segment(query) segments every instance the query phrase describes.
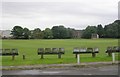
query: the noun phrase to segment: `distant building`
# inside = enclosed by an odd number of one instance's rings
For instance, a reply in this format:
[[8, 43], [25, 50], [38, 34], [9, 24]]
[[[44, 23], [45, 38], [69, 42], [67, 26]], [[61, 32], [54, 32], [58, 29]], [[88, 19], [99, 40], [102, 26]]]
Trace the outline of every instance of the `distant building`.
[[8, 38], [12, 37], [11, 32], [11, 30], [0, 30], [0, 38]]
[[80, 30], [74, 30], [73, 35], [74, 38], [81, 38], [82, 36], [82, 31]]
[[98, 39], [99, 37], [99, 35], [97, 34], [92, 34], [91, 38], [94, 39]]

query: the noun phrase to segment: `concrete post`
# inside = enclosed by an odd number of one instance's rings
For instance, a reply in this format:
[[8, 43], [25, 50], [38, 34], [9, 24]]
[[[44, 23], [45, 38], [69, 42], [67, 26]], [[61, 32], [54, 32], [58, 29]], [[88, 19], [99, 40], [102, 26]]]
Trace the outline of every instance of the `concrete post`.
[[80, 64], [80, 56], [81, 55], [77, 54], [77, 64]]
[[112, 60], [114, 64], [115, 62], [115, 53], [112, 53]]

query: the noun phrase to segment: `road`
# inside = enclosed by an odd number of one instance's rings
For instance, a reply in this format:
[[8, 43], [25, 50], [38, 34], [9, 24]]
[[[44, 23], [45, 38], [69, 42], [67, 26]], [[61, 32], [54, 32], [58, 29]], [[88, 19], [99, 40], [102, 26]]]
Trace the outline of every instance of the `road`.
[[73, 68], [50, 68], [40, 69], [26, 70], [3, 70], [2, 73], [4, 75], [118, 75], [118, 65], [108, 65], [110, 66], [106, 66], [94, 67], [90, 67], [78, 68], [80, 67], [76, 68], [77, 67]]

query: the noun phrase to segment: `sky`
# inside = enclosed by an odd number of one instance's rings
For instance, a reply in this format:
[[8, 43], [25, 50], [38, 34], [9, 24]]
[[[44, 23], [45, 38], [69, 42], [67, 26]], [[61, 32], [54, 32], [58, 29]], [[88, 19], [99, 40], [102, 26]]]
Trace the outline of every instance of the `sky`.
[[85, 29], [88, 25], [93, 26], [97, 26], [98, 24], [102, 24], [103, 26], [113, 22], [118, 19], [118, 4], [119, 0], [1, 0], [2, 4], [0, 4], [0, 8], [2, 8], [2, 10], [0, 10], [1, 14], [2, 21], [0, 23], [0, 29], [5, 30], [11, 30], [15, 25], [29, 28], [31, 30], [36, 29], [34, 28], [39, 28], [42, 30], [44, 30], [46, 28], [52, 28], [53, 26], [64, 25], [66, 28], [71, 27], [69, 28], [74, 28], [78, 30]]

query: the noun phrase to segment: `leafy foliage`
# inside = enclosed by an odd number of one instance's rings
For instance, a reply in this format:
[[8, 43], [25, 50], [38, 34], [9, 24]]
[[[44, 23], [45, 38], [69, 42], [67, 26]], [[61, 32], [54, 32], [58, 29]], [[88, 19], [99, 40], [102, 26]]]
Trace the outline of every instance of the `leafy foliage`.
[[91, 38], [91, 34], [94, 33], [98, 34], [100, 38], [120, 38], [120, 20], [116, 20], [116, 21], [110, 24], [106, 25], [105, 26], [103, 29], [102, 25], [98, 25], [97, 27], [93, 26], [89, 26], [85, 29], [83, 34], [83, 38]]
[[52, 39], [53, 38], [53, 34], [51, 30], [52, 29], [47, 28], [43, 31], [44, 33], [44, 38], [47, 39]]
[[24, 28], [23, 31], [23, 38], [25, 39], [29, 39], [30, 33], [29, 29], [28, 28]]
[[43, 36], [43, 32], [38, 28], [37, 28], [33, 30], [31, 34], [31, 37], [35, 39], [41, 39], [45, 36]]
[[88, 26], [85, 30], [83, 34], [83, 38], [87, 38], [88, 39], [92, 37], [90, 36], [94, 33], [97, 33], [97, 28], [94, 26]]
[[119, 33], [120, 29], [120, 20], [116, 20], [114, 23], [107, 25], [106, 25], [104, 29], [105, 33], [105, 37], [108, 38], [120, 38], [120, 31]]
[[[37, 39], [44, 39], [42, 38], [47, 39], [65, 39], [78, 38], [82, 36], [82, 38], [85, 38], [90, 39], [92, 34], [98, 34], [100, 38], [120, 38], [120, 20], [117, 20], [112, 23], [107, 25], [106, 24], [104, 28], [101, 24], [96, 26], [87, 26], [86, 29], [82, 30], [77, 30], [69, 28], [66, 28], [62, 25], [57, 26], [53, 26], [52, 29], [47, 28], [44, 30], [42, 32], [40, 28], [36, 28], [36, 29], [30, 31], [28, 28], [22, 28], [21, 26], [17, 26], [13, 27], [12, 31], [11, 32], [12, 36], [13, 34], [13, 38], [18, 39], [30, 39], [28, 38]], [[79, 37], [76, 37], [77, 36]]]
[[20, 26], [16, 26], [12, 29], [11, 33], [13, 36], [13, 38], [18, 39], [22, 38], [23, 36], [23, 28]]

